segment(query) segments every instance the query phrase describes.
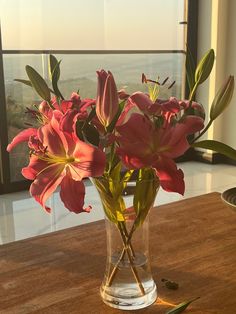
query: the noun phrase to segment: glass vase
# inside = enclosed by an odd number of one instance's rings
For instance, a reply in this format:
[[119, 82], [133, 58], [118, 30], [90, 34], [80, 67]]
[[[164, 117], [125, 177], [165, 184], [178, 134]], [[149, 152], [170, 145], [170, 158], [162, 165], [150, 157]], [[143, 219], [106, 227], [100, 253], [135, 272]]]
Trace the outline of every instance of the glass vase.
[[[111, 189], [111, 182], [104, 182], [102, 178], [97, 184], [98, 189], [103, 207], [106, 214], [107, 253], [106, 269], [100, 292], [102, 299], [106, 304], [112, 307], [124, 310], [135, 310], [147, 307], [155, 302], [157, 295], [157, 288], [152, 276], [149, 257], [149, 213], [154, 201], [159, 185], [155, 179], [147, 181], [132, 182], [122, 183], [122, 189], [120, 184], [114, 184], [116, 189]], [[141, 193], [145, 196], [139, 199]], [[115, 217], [111, 217], [111, 210]], [[140, 205], [138, 209], [137, 203]]]

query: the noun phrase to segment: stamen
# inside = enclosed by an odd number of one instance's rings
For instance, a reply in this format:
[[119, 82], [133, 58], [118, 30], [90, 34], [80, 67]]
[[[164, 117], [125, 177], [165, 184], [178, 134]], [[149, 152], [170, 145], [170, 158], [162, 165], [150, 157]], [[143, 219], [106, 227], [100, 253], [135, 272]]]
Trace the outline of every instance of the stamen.
[[169, 78], [168, 76], [166, 79], [165, 78], [161, 85], [164, 85], [167, 81]]
[[142, 74], [142, 83], [144, 83], [151, 82], [155, 84], [160, 85], [160, 83], [159, 82], [154, 80], [148, 79], [147, 78], [143, 72]]
[[171, 89], [175, 83], [177, 81], [175, 81], [167, 88], [170, 89]]

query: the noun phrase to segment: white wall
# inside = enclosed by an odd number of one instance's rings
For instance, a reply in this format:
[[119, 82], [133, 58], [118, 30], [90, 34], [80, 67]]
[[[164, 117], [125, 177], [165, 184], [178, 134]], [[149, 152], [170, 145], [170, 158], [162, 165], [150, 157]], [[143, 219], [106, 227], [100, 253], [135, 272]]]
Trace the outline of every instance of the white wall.
[[[205, 108], [209, 112], [210, 105], [217, 91], [224, 81], [230, 74], [235, 76], [236, 80], [236, 22], [236, 0], [199, 0], [199, 17], [198, 40], [198, 57], [200, 58], [208, 49], [212, 48], [215, 50], [216, 56], [215, 64], [210, 78], [199, 90], [197, 94], [197, 100], [203, 104]], [[236, 89], [230, 106], [214, 124], [204, 138], [219, 140], [235, 148], [236, 148]]]
[[[226, 57], [226, 72], [234, 75], [236, 80], [236, 0], [228, 0], [228, 15], [227, 34]], [[230, 108], [226, 111], [223, 117], [224, 132], [223, 133], [222, 140], [228, 143], [236, 148], [236, 86], [235, 89], [233, 97]], [[235, 81], [235, 87], [236, 83]]]

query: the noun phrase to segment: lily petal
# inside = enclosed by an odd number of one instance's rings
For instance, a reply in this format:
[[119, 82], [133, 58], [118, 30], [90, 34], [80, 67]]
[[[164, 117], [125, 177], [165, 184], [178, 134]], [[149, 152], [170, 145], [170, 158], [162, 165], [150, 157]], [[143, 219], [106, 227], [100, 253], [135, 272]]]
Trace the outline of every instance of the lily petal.
[[25, 142], [27, 142], [31, 136], [36, 136], [37, 134], [37, 129], [35, 128], [29, 128], [22, 131], [16, 136], [15, 136], [10, 144], [8, 144], [7, 149], [8, 152], [10, 152], [14, 147], [20, 143]]
[[170, 192], [176, 192], [182, 195], [183, 195], [185, 190], [184, 175], [182, 170], [181, 169], [177, 169], [177, 167], [175, 163], [172, 159], [166, 158], [159, 158], [159, 159], [153, 166], [155, 169], [160, 180], [160, 184], [165, 191]]
[[61, 183], [61, 187], [60, 196], [65, 206], [69, 211], [77, 213], [86, 212], [90, 212], [91, 208], [91, 206], [86, 207], [88, 208], [83, 208], [84, 204], [85, 189], [84, 185], [82, 181], [76, 181], [72, 179], [69, 175], [66, 175], [63, 179]]
[[52, 164], [46, 168], [39, 173], [34, 181], [31, 185], [30, 188], [30, 192], [31, 194], [35, 199], [46, 211], [50, 212], [52, 210], [47, 206], [45, 204], [47, 200], [60, 184], [62, 180], [66, 174], [66, 172], [64, 169], [64, 165]]
[[23, 168], [22, 170], [22, 174], [26, 179], [33, 180], [37, 177], [37, 174], [47, 167], [49, 166], [48, 162], [44, 161], [40, 159], [36, 156], [32, 155], [30, 158], [30, 162], [28, 166]]
[[164, 146], [168, 144], [169, 148], [165, 155], [171, 158], [176, 158], [182, 155], [190, 146], [187, 140], [187, 136], [201, 130], [204, 126], [204, 122], [202, 118], [198, 116], [186, 116], [186, 117], [183, 122], [176, 124], [176, 126], [170, 128], [169, 132], [165, 129], [160, 131], [160, 146]]
[[76, 144], [75, 150], [73, 154], [75, 161], [69, 165], [71, 175], [74, 180], [79, 181], [86, 177], [95, 177], [100, 176], [103, 174], [105, 166], [106, 161], [106, 157], [104, 152], [103, 152], [99, 149], [79, 140], [78, 140]]
[[47, 124], [38, 129], [38, 136], [40, 140], [44, 145], [50, 153], [54, 155], [65, 156], [67, 151], [68, 151], [68, 144], [63, 132], [60, 131], [60, 126], [59, 122], [63, 115], [60, 111], [56, 110], [54, 110], [53, 115], [51, 121]]
[[145, 94], [141, 92], [136, 92], [130, 96], [128, 100], [133, 104], [137, 106], [143, 113], [148, 114], [150, 113], [150, 108], [152, 107], [153, 103], [149, 97]]

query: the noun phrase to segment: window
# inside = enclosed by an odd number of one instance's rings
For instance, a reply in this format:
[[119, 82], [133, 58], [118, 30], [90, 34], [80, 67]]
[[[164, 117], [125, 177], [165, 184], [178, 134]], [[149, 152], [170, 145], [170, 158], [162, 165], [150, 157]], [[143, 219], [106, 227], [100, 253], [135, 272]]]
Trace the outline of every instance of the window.
[[55, 0], [2, 0], [0, 5], [2, 49], [1, 50], [0, 68], [3, 72], [0, 78], [1, 102], [1, 117], [4, 121], [1, 131], [1, 158], [2, 180], [2, 191], [21, 189], [23, 180], [20, 170], [28, 162], [27, 149], [19, 146], [9, 155], [5, 151], [7, 143], [31, 121], [25, 112], [27, 107], [31, 107], [40, 100], [32, 89], [14, 81], [15, 78], [26, 79], [25, 65], [29, 64], [36, 68], [47, 80], [48, 58], [49, 53], [55, 54], [58, 59], [62, 59], [61, 70], [61, 83], [60, 87], [63, 93], [68, 98], [73, 91], [80, 89], [82, 97], [96, 97], [96, 79], [95, 70], [103, 68], [112, 70], [119, 88], [126, 87], [127, 91], [142, 90], [146, 87], [141, 84], [141, 74], [145, 73], [148, 77], [155, 78], [159, 76], [162, 81], [168, 76], [170, 82], [177, 81], [172, 89], [163, 89], [160, 96], [164, 98], [174, 95], [178, 97], [183, 96], [185, 85], [184, 68], [186, 34], [187, 30], [186, 25], [187, 3], [190, 7], [195, 0], [190, 1], [182, 0], [148, 0], [144, 1], [128, 0], [74, 0], [69, 2], [62, 0], [58, 1], [55, 7]]

